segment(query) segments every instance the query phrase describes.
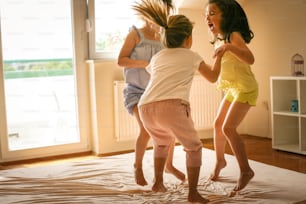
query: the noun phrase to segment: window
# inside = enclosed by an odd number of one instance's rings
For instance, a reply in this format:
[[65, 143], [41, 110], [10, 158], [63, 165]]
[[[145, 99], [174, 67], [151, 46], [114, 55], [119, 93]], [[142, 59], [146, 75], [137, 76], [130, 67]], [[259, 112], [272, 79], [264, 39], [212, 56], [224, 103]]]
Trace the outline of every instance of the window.
[[89, 106], [87, 102], [87, 90], [82, 88], [89, 84], [86, 73], [86, 65], [83, 60], [87, 53], [82, 51], [87, 48], [87, 39], [84, 39], [81, 32], [73, 32], [80, 30], [84, 25], [87, 8], [86, 0], [75, 1], [67, 0], [0, 0], [0, 22], [1, 26], [0, 39], [0, 114], [0, 162], [66, 154], [91, 150], [90, 139]]
[[87, 30], [89, 33], [89, 40], [90, 44], [89, 49], [89, 54], [91, 59], [113, 59], [117, 58], [120, 49], [129, 30], [132, 25], [139, 25], [140, 22], [135, 14], [131, 8], [131, 5], [136, 1], [134, 0], [88, 0], [88, 11]]

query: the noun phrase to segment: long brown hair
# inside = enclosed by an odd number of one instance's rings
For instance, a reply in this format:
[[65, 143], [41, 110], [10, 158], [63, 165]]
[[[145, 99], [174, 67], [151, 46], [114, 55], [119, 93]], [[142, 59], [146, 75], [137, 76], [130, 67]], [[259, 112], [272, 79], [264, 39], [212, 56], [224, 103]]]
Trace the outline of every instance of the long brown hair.
[[168, 17], [168, 13], [167, 9], [160, 0], [142, 0], [134, 5], [133, 4], [133, 8], [137, 13], [138, 15], [162, 27], [161, 32], [161, 40], [165, 47], [172, 48], [176, 48], [182, 45], [184, 40], [192, 34], [193, 24], [186, 16], [182, 15], [173, 15]]
[[209, 0], [208, 4], [216, 4], [216, 6], [220, 9], [222, 14], [221, 27], [224, 37], [225, 42], [230, 42], [230, 36], [232, 32], [239, 32], [243, 38], [246, 43], [250, 43], [254, 36], [254, 34], [250, 29], [246, 13], [245, 12], [239, 3], [235, 0]]

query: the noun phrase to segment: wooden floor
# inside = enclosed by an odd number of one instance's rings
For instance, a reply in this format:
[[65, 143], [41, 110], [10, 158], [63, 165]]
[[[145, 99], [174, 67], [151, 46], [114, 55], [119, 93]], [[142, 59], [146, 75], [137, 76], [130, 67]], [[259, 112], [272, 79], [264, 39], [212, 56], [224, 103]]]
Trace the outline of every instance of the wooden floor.
[[[304, 155], [286, 152], [272, 149], [272, 143], [271, 139], [267, 138], [257, 137], [253, 136], [243, 135], [243, 139], [245, 143], [247, 154], [249, 159], [263, 163], [295, 171], [300, 172], [306, 174], [306, 156]], [[204, 147], [209, 149], [213, 149], [213, 140], [209, 139], [207, 140], [203, 140]], [[232, 153], [228, 145], [225, 153], [232, 154]]]
[[[300, 172], [306, 174], [306, 156], [287, 152], [275, 150], [272, 149], [271, 139], [252, 136], [244, 135], [243, 138], [245, 143], [248, 156], [249, 159], [271, 165], [295, 171]], [[8, 169], [33, 166], [50, 164], [67, 162], [68, 161], [97, 158], [89, 153], [85, 153], [83, 154], [79, 154], [67, 156], [56, 157], [45, 159], [38, 159], [20, 162], [13, 162], [0, 165], [0, 169]], [[213, 139], [208, 139], [203, 141], [204, 147], [209, 149], [213, 149]], [[228, 146], [225, 153], [232, 154], [230, 149]]]

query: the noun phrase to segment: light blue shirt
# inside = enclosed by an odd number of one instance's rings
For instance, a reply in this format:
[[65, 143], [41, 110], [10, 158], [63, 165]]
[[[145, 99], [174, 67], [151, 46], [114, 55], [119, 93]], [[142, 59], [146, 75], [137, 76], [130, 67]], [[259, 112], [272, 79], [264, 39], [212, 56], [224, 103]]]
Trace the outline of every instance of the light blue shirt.
[[[150, 61], [153, 55], [160, 51], [163, 47], [161, 43], [162, 42], [146, 39], [141, 31], [134, 26], [131, 28], [136, 30], [140, 38], [140, 41], [138, 45], [136, 45], [130, 56], [131, 59], [142, 60]], [[124, 75], [125, 81], [126, 83], [137, 87], [143, 89], [145, 89], [149, 81], [150, 77], [149, 73], [145, 69], [141, 68], [124, 68]]]

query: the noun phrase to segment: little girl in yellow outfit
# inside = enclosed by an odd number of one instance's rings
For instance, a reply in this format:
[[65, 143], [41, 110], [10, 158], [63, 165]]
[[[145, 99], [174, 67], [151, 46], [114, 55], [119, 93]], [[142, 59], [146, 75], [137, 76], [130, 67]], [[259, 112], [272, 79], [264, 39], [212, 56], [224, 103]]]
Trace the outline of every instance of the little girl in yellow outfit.
[[254, 63], [254, 57], [251, 51], [246, 44], [248, 44], [254, 36], [253, 32], [250, 30], [246, 14], [237, 1], [233, 0], [209, 0], [206, 10], [206, 21], [209, 28], [214, 37], [213, 43], [216, 52], [225, 51], [221, 63], [221, 70], [218, 82], [218, 87], [225, 92], [225, 97], [221, 103], [215, 120], [214, 129], [214, 143], [216, 155], [216, 161], [215, 168], [210, 178], [212, 180], [217, 180], [221, 171], [226, 165], [226, 161], [224, 156], [226, 144], [228, 142], [238, 162], [240, 170], [240, 176], [236, 185], [229, 195], [235, 195], [236, 192], [242, 190], [250, 181], [254, 176], [254, 172], [248, 162], [244, 144], [242, 139], [237, 132], [237, 128], [251, 107], [256, 105], [256, 101], [258, 96], [258, 84], [251, 70], [250, 65]]

